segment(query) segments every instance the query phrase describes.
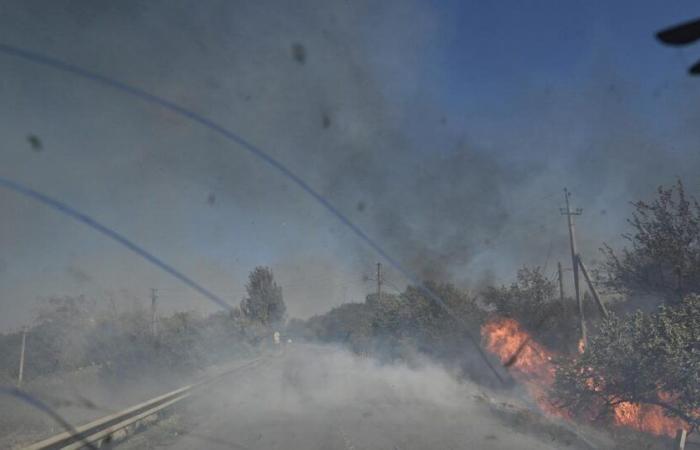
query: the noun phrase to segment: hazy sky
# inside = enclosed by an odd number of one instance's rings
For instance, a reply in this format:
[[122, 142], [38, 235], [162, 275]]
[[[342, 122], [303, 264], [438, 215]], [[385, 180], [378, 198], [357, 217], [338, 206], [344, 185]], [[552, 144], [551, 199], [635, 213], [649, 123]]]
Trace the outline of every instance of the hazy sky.
[[[286, 164], [420, 276], [450, 279], [470, 286], [488, 278], [506, 282], [523, 263], [545, 265], [550, 273], [558, 260], [567, 261], [565, 224], [559, 213], [564, 185], [573, 190], [575, 206], [585, 208], [578, 223], [582, 254], [592, 262], [603, 240], [617, 245], [631, 201], [650, 196], [656, 186], [682, 176], [693, 193], [698, 192], [700, 79], [687, 77], [686, 68], [700, 56], [700, 46], [681, 50], [660, 46], [652, 35], [661, 28], [700, 15], [696, 2], [452, 1], [183, 1], [7, 0], [0, 3], [0, 42], [56, 57], [143, 88], [188, 107], [240, 133]], [[141, 101], [73, 76], [0, 54], [0, 176], [15, 179], [58, 198], [124, 234], [236, 305], [243, 298], [245, 276], [254, 265], [271, 265], [283, 287], [290, 314], [304, 317], [345, 301], [360, 300], [373, 287], [361, 277], [373, 272], [377, 256], [295, 185], [241, 149], [197, 125]], [[32, 201], [0, 189], [0, 330], [15, 329], [30, 320], [39, 298], [81, 294], [100, 299], [111, 296], [125, 308], [147, 296], [149, 287], [159, 287], [163, 309], [213, 309], [208, 301], [104, 237]], [[41, 139], [41, 149], [34, 149], [27, 139], [32, 133]], [[406, 281], [390, 270], [388, 277], [398, 288]]]

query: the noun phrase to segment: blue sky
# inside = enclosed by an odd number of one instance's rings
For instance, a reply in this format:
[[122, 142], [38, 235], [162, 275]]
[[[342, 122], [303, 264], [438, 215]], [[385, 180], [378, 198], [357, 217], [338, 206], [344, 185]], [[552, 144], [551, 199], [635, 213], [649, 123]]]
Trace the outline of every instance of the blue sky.
[[[551, 272], [556, 260], [566, 261], [566, 231], [559, 213], [562, 187], [569, 186], [585, 213], [579, 220], [582, 253], [593, 263], [603, 241], [619, 245], [631, 201], [651, 196], [656, 187], [683, 176], [692, 192], [699, 190], [698, 99], [700, 80], [686, 76], [686, 68], [700, 57], [700, 48], [664, 48], [652, 36], [659, 29], [700, 15], [700, 8], [690, 2], [605, 2], [369, 1], [241, 2], [219, 1], [128, 1], [108, 5], [87, 1], [16, 1], [0, 4], [0, 41], [49, 55], [131, 83], [200, 112], [258, 144], [306, 180], [420, 277], [450, 280], [477, 291], [484, 283], [508, 282], [521, 264], [537, 264]], [[362, 280], [379, 258], [289, 181], [211, 133], [167, 113], [91, 83], [0, 56], [0, 174], [46, 191], [122, 232], [235, 304], [241, 299], [246, 273], [257, 264], [271, 265], [285, 288], [291, 314], [306, 317], [347, 300], [360, 300], [373, 288]], [[150, 286], [169, 290], [164, 308], [211, 310], [204, 300], [106, 240], [6, 192], [0, 192], [0, 202], [5, 212], [0, 227], [0, 317], [0, 331], [30, 321], [38, 300], [53, 295], [114, 296], [125, 304], [146, 300]], [[289, 51], [296, 42], [307, 50], [304, 64], [296, 62]], [[33, 152], [26, 140], [34, 132], [45, 143], [42, 152]], [[400, 287], [406, 280], [388, 267], [388, 276]]]

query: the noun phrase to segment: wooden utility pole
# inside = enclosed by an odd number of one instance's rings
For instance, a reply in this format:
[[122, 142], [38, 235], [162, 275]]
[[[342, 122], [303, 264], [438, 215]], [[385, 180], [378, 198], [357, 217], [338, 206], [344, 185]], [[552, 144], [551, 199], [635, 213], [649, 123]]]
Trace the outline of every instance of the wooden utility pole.
[[561, 262], [557, 262], [558, 276], [559, 292], [560, 296], [560, 300], [563, 305], [564, 301], [564, 297], [563, 280], [563, 273], [562, 269]]
[[608, 312], [604, 304], [601, 300], [590, 277], [589, 273], [587, 269], [579, 255], [577, 255], [578, 262], [585, 279], [588, 285], [590, 291], [596, 302], [603, 317], [608, 318], [609, 316]]
[[22, 382], [23, 380], [23, 376], [25, 360], [26, 338], [27, 330], [26, 326], [24, 326], [22, 332], [21, 348], [20, 355], [19, 370], [18, 374], [17, 387], [21, 387]]
[[153, 338], [155, 339], [157, 335], [157, 328], [156, 313], [157, 299], [158, 297], [156, 288], [151, 288], [151, 333]]
[[581, 334], [581, 342], [585, 345], [587, 341], [587, 337], [582, 299], [580, 295], [579, 276], [578, 268], [579, 266], [579, 262], [575, 239], [575, 234], [573, 216], [582, 214], [582, 209], [578, 208], [574, 211], [571, 210], [569, 200], [571, 195], [565, 187], [564, 190], [566, 208], [560, 210], [562, 214], [567, 216], [567, 221], [570, 240], [570, 246], [572, 261], [572, 267], [574, 282], [575, 297], [578, 305]]
[[382, 282], [381, 273], [381, 264], [379, 261], [377, 264], [377, 273], [376, 277], [377, 285], [377, 302], [380, 303], [381, 301], [381, 286]]

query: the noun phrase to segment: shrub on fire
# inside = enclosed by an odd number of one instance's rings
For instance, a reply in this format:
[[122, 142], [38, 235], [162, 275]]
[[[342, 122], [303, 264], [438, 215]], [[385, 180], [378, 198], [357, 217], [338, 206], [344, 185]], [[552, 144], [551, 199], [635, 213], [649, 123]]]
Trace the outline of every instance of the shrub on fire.
[[523, 267], [518, 272], [516, 281], [509, 286], [488, 287], [483, 294], [483, 301], [492, 308], [494, 316], [514, 319], [536, 339], [551, 348], [562, 351], [574, 347], [578, 339], [577, 314], [575, 300], [568, 298], [562, 303], [555, 283], [543, 275], [539, 267], [533, 268]]
[[678, 428], [693, 429], [700, 425], [700, 295], [685, 296], [681, 303], [671, 306], [661, 306], [653, 313], [638, 312], [620, 317], [614, 315], [600, 323], [598, 333], [591, 338], [585, 352], [576, 358], [562, 360], [557, 368], [554, 392], [558, 404], [574, 414], [593, 420], [606, 418], [618, 425], [623, 425], [659, 435], [673, 436]]

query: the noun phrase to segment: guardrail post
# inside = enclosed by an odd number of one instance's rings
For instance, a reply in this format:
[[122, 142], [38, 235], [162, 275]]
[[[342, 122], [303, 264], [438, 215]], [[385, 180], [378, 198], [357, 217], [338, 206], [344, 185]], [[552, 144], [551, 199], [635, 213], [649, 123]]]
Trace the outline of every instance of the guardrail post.
[[27, 327], [25, 326], [22, 330], [22, 334], [21, 347], [20, 356], [19, 369], [18, 374], [17, 387], [21, 387], [23, 380], [23, 376], [25, 361], [26, 338], [27, 332]]
[[687, 431], [684, 429], [681, 429], [677, 430], [676, 436], [674, 440], [673, 450], [685, 450], [686, 441], [687, 437]]

